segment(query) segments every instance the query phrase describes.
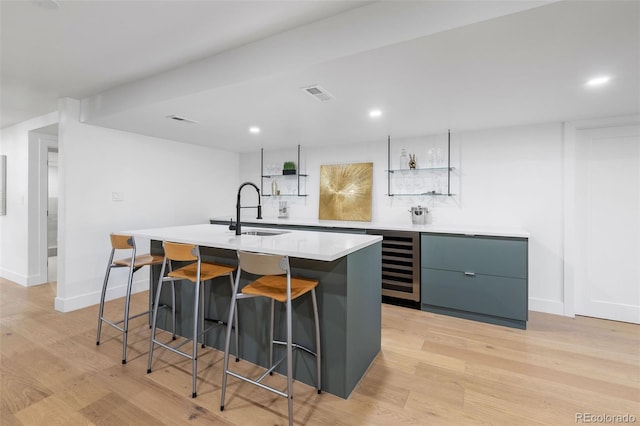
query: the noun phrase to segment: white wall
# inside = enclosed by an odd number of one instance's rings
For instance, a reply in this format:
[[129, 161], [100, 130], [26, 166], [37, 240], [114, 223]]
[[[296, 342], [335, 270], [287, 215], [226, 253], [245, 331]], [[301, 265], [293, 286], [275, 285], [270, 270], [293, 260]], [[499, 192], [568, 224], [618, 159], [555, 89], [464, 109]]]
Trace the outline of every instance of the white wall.
[[35, 167], [31, 167], [33, 163], [37, 164], [39, 149], [37, 138], [30, 137], [30, 131], [53, 124], [58, 121], [58, 112], [54, 112], [0, 130], [0, 154], [7, 155], [7, 216], [0, 216], [0, 276], [25, 286], [40, 283], [38, 269], [30, 266], [30, 253], [37, 252], [37, 239], [30, 238], [30, 233], [37, 227], [37, 223], [29, 223], [33, 221], [29, 211], [37, 210], [39, 201], [37, 192], [30, 191], [30, 187], [37, 184], [39, 180], [39, 170]]
[[[239, 182], [250, 181], [260, 184], [260, 151], [241, 155], [83, 124], [78, 121], [79, 103], [66, 98], [60, 106], [60, 234], [57, 309], [65, 311], [97, 303], [99, 291], [109, 250], [108, 234], [113, 231], [146, 227], [205, 222], [209, 217], [234, 217], [235, 192]], [[452, 133], [453, 164], [459, 170], [452, 189], [455, 197], [386, 197], [387, 140], [346, 146], [302, 147], [301, 170], [309, 174], [305, 189], [309, 197], [289, 199], [291, 218], [316, 218], [318, 212], [319, 165], [370, 161], [374, 163], [373, 222], [410, 223], [407, 207], [418, 204], [428, 205], [432, 211], [432, 220], [437, 223], [501, 224], [520, 226], [530, 232], [530, 309], [563, 314], [562, 248], [563, 216], [562, 202], [563, 145], [562, 124], [556, 123], [456, 133]], [[0, 153], [8, 155], [8, 215], [0, 218], [0, 272], [2, 276], [24, 285], [29, 284], [27, 235], [28, 185], [28, 131], [56, 122], [58, 115], [54, 113], [3, 130]], [[391, 139], [391, 168], [395, 167], [401, 147], [417, 155], [419, 164], [427, 159], [427, 150], [446, 142], [446, 133], [406, 139]], [[265, 165], [296, 159], [296, 149], [265, 152]], [[265, 216], [277, 216], [277, 201], [269, 198], [263, 200]], [[137, 289], [147, 288], [146, 276], [139, 272], [136, 281]], [[111, 201], [113, 191], [123, 193], [124, 202]], [[123, 293], [120, 287], [109, 296], [116, 297]]]
[[[59, 111], [2, 130], [0, 153], [8, 156], [7, 185], [7, 216], [0, 216], [0, 276], [22, 285], [41, 284], [44, 280], [30, 276], [30, 265], [37, 256], [27, 241], [38, 240], [39, 227], [28, 220], [38, 209], [37, 183], [40, 176], [38, 161], [29, 161], [39, 147], [30, 145], [29, 131], [59, 122], [59, 204], [58, 293], [54, 303], [57, 310], [69, 311], [98, 303], [110, 247], [109, 232], [159, 226], [204, 223], [235, 205], [235, 194], [238, 183], [238, 154], [88, 125], [79, 122], [79, 101], [64, 98], [59, 105]], [[112, 279], [114, 284], [108, 298], [121, 297], [124, 293], [125, 275], [114, 273]], [[141, 271], [136, 274], [135, 290], [148, 289], [148, 273]], [[122, 193], [124, 201], [112, 201], [112, 192]], [[140, 252], [148, 249], [148, 241], [137, 241]]]
[[[530, 309], [559, 314], [563, 314], [563, 263], [562, 259], [563, 205], [562, 181], [563, 177], [563, 132], [561, 123], [553, 123], [457, 133], [452, 133], [452, 164], [457, 170], [453, 178], [452, 192], [458, 195], [451, 197], [388, 197], [386, 176], [387, 164], [387, 140], [354, 145], [301, 148], [301, 171], [309, 173], [306, 189], [309, 197], [289, 199], [291, 219], [318, 218], [319, 165], [358, 162], [374, 162], [374, 172], [372, 221], [377, 223], [410, 224], [409, 206], [418, 204], [430, 206], [433, 223], [519, 226], [530, 232], [529, 249], [529, 293]], [[391, 139], [391, 167], [396, 169], [401, 147], [417, 155], [418, 163], [426, 161], [428, 149], [446, 145], [446, 133], [413, 138]], [[260, 153], [256, 152], [241, 155], [240, 181], [260, 182]], [[265, 152], [265, 164], [280, 164], [286, 160], [296, 160], [296, 149]], [[263, 212], [266, 217], [277, 217], [277, 201], [265, 198]]]
[[[60, 105], [59, 157], [60, 180], [58, 294], [55, 302], [56, 310], [67, 311], [97, 303], [110, 249], [109, 232], [173, 225], [204, 223], [230, 205], [235, 205], [235, 193], [237, 186], [238, 154], [79, 123], [79, 101], [65, 98]], [[148, 275], [141, 271], [136, 274], [136, 289], [148, 289]], [[109, 298], [122, 296], [125, 290], [121, 287], [109, 293]], [[122, 283], [126, 281], [123, 270], [122, 274], [111, 275], [114, 282]], [[140, 253], [148, 249], [148, 241], [137, 241]], [[113, 192], [121, 193], [123, 201], [112, 201]]]
[[461, 209], [490, 214], [509, 214], [519, 225], [530, 233], [529, 246], [529, 309], [558, 314], [563, 314], [563, 128], [561, 123], [555, 123], [463, 133], [462, 148]]
[[[286, 198], [290, 207], [290, 218], [317, 219], [318, 215], [319, 187], [319, 170], [321, 165], [363, 162], [373, 162], [372, 221], [394, 222], [410, 224], [411, 220], [408, 207], [418, 204], [432, 206], [456, 205], [456, 200], [443, 197], [387, 197], [387, 138], [377, 141], [372, 141], [368, 143], [321, 147], [309, 147], [301, 146], [301, 164], [298, 169], [304, 173], [308, 173], [309, 177], [301, 181], [308, 196], [299, 198], [291, 197]], [[415, 138], [391, 139], [391, 168], [398, 168], [398, 160], [401, 148], [407, 148], [408, 153], [416, 153], [419, 162], [426, 158], [428, 149], [437, 146], [446, 147], [447, 134], [440, 134]], [[260, 151], [246, 153], [241, 156], [240, 180], [260, 184]], [[295, 148], [263, 152], [265, 166], [275, 165], [281, 169], [285, 160], [297, 161], [297, 153]], [[263, 200], [263, 214], [267, 217], [277, 217], [278, 201], [270, 198]], [[456, 162], [459, 158], [459, 148], [453, 135], [452, 144]], [[265, 188], [265, 193], [270, 193], [270, 188]], [[460, 181], [454, 176], [453, 181]], [[283, 193], [289, 192], [283, 189]]]

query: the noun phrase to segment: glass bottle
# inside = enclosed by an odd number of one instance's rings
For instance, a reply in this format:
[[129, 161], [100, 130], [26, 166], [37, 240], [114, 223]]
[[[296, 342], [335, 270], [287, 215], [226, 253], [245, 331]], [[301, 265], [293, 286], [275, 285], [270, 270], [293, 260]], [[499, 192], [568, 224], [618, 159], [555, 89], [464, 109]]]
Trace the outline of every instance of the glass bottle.
[[407, 154], [405, 149], [403, 148], [401, 151], [399, 163], [399, 169], [408, 169], [409, 167], [409, 158]]

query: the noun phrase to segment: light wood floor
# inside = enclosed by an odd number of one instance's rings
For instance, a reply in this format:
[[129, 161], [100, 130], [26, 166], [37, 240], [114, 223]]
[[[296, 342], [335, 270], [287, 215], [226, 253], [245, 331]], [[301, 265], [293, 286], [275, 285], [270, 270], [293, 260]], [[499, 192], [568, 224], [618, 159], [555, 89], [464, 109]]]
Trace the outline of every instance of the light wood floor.
[[[487, 424], [510, 425], [538, 424], [573, 425], [578, 414], [635, 416], [635, 423], [640, 425], [640, 326], [581, 317], [574, 319], [532, 312], [526, 331], [468, 321], [383, 304], [382, 351], [348, 401], [328, 394], [317, 395], [313, 388], [296, 382], [294, 403], [295, 423], [312, 425]], [[199, 361], [198, 398], [191, 399], [190, 361], [161, 350], [156, 354], [153, 374], [146, 374], [149, 329], [144, 318], [136, 319], [130, 333], [129, 364], [120, 364], [121, 339], [113, 328], [105, 327], [101, 346], [95, 346], [97, 306], [65, 314], [54, 311], [55, 284], [26, 288], [0, 278], [1, 425], [73, 425], [96, 424], [123, 425], [167, 424], [264, 425], [286, 424], [286, 399], [231, 379], [224, 413], [219, 410], [222, 353], [208, 348]], [[143, 310], [147, 301], [145, 293], [134, 296], [134, 309]], [[122, 299], [108, 303], [112, 311], [121, 310]], [[241, 362], [241, 368], [249, 370], [254, 367]], [[281, 376], [271, 378], [284, 384]]]

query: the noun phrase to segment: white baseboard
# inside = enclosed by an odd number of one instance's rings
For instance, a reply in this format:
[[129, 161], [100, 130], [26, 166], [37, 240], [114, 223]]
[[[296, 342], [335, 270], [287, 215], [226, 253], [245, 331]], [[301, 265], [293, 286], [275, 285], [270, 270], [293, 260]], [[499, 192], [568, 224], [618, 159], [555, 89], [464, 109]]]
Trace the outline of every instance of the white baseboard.
[[22, 286], [28, 286], [28, 281], [27, 277], [21, 274], [16, 273], [3, 268], [1, 268], [0, 271], [0, 277], [11, 281]]
[[552, 300], [537, 298], [529, 298], [529, 310], [534, 311], [565, 316], [564, 309], [564, 303], [560, 301]]
[[39, 275], [32, 275], [28, 276], [10, 271], [6, 269], [0, 269], [0, 277], [11, 281], [22, 286], [27, 287], [39, 285], [43, 284], [48, 282], [46, 277], [43, 277]]
[[[88, 293], [70, 298], [65, 298], [55, 297], [54, 309], [61, 312], [69, 312], [80, 309], [99, 304], [101, 291], [93, 291], [95, 292]], [[121, 285], [119, 286], [109, 286], [105, 299], [108, 301], [118, 298], [124, 297], [126, 292], [126, 285]], [[139, 280], [133, 282], [132, 293], [133, 294], [149, 290], [149, 280], [148, 278]]]
[[47, 276], [37, 275], [32, 275], [27, 277], [27, 282], [26, 286], [31, 287], [29, 286], [34, 286], [44, 284], [48, 282], [48, 278]]

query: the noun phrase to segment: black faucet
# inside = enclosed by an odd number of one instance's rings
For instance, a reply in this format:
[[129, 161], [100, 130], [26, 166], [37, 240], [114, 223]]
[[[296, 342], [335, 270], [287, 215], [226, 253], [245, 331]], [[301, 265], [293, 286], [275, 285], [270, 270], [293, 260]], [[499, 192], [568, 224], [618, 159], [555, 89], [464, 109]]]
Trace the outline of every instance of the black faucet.
[[[232, 222], [229, 227], [230, 231], [235, 229], [235, 235], [241, 235], [241, 229], [240, 214], [241, 208], [257, 208], [257, 215], [256, 219], [262, 219], [261, 213], [260, 192], [259, 188], [255, 184], [251, 182], [246, 182], [241, 184], [238, 190], [237, 196], [236, 213], [236, 222], [235, 227]], [[241, 190], [248, 185], [254, 187], [257, 192], [258, 196], [258, 206], [241, 207]]]

